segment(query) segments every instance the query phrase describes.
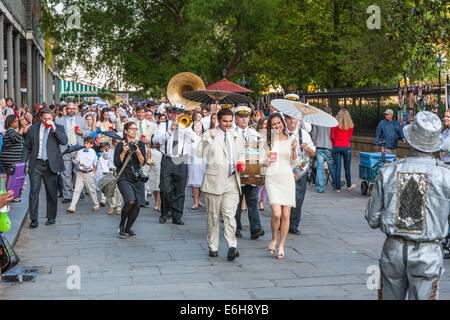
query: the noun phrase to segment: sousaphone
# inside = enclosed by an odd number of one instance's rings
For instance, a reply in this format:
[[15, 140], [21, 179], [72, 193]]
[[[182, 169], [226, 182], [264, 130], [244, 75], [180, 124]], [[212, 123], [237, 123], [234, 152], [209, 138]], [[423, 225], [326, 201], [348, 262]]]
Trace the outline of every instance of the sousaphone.
[[176, 75], [171, 79], [167, 87], [167, 96], [169, 101], [172, 105], [176, 104], [180, 104], [186, 107], [187, 111], [192, 110], [199, 106], [201, 103], [194, 102], [186, 99], [182, 97], [182, 94], [186, 92], [201, 90], [205, 90], [206, 88], [204, 83], [202, 79], [198, 76], [192, 73], [188, 72], [184, 72]]

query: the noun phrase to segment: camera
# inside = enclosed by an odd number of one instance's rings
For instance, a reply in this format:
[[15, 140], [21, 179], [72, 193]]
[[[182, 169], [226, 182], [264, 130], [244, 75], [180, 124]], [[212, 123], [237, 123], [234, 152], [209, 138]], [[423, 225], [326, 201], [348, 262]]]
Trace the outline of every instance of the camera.
[[147, 183], [149, 179], [149, 177], [144, 175], [142, 169], [140, 168], [136, 170], [132, 165], [133, 176], [134, 174], [134, 179], [137, 183], [139, 180], [140, 182]]
[[136, 152], [138, 147], [136, 143], [134, 142], [129, 142], [128, 145], [130, 149], [132, 152]]

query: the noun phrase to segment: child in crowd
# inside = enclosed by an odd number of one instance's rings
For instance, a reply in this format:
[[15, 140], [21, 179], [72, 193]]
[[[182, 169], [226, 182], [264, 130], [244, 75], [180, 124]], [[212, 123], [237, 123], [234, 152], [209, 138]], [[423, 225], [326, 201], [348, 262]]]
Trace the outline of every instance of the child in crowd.
[[[109, 173], [109, 166], [108, 151], [110, 150], [110, 146], [109, 142], [102, 142], [101, 147], [102, 154], [98, 159], [98, 164], [95, 176], [95, 183], [97, 187], [98, 183], [98, 182], [102, 176], [108, 173]], [[106, 205], [106, 200], [107, 202], [105, 195], [101, 193], [100, 202], [99, 201], [100, 206], [105, 207]], [[101, 190], [97, 190], [99, 191], [101, 192]]]
[[[122, 209], [123, 199], [121, 194], [118, 188], [116, 186], [114, 197], [107, 199], [108, 201], [109, 207], [108, 214], [111, 215], [115, 212], [113, 211], [116, 210], [116, 214], [120, 216]], [[112, 146], [106, 154], [108, 159], [108, 167], [110, 172], [114, 172], [116, 171], [116, 167], [114, 165], [114, 157], [115, 149], [120, 140], [115, 139], [112, 139]]]
[[97, 162], [97, 156], [95, 152], [92, 148], [94, 146], [95, 140], [91, 137], [86, 137], [84, 141], [85, 148], [77, 152], [74, 156], [74, 162], [78, 165], [79, 170], [76, 174], [76, 178], [75, 189], [72, 201], [70, 206], [67, 210], [68, 213], [74, 213], [76, 209], [76, 205], [78, 201], [84, 185], [88, 191], [94, 206], [93, 208], [94, 212], [99, 210], [99, 204], [96, 191], [94, 176], [96, 170]]
[[161, 152], [159, 150], [159, 146], [152, 142], [150, 148], [150, 153], [147, 155], [148, 163], [150, 166], [150, 172], [149, 177], [150, 189], [152, 192], [155, 200], [154, 205], [154, 209], [159, 212], [161, 208], [161, 202], [159, 185], [160, 181], [160, 172], [162, 156]]

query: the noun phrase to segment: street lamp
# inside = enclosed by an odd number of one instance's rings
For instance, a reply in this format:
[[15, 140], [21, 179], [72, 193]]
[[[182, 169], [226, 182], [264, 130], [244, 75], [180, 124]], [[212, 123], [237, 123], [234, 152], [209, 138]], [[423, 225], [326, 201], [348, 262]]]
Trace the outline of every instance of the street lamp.
[[222, 75], [224, 79], [227, 75], [228, 73], [228, 68], [225, 66], [223, 66], [222, 71]]
[[439, 72], [439, 81], [438, 98], [438, 104], [440, 107], [441, 93], [441, 70], [444, 64], [444, 61], [441, 54], [437, 59], [436, 62]]

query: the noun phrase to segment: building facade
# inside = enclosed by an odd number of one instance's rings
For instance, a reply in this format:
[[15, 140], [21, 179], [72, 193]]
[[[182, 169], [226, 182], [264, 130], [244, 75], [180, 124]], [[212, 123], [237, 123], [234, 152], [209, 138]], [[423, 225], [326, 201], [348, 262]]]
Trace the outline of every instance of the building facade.
[[22, 104], [31, 105], [46, 103], [48, 105], [59, 102], [59, 85], [55, 85], [55, 99], [53, 96], [53, 87], [55, 83], [59, 84], [59, 73], [46, 66], [45, 53], [45, 46], [43, 36], [38, 27], [38, 22], [41, 15], [39, 0], [0, 0], [0, 61], [4, 61], [4, 68], [5, 72], [0, 72], [0, 98], [7, 97], [12, 97], [18, 107]]

